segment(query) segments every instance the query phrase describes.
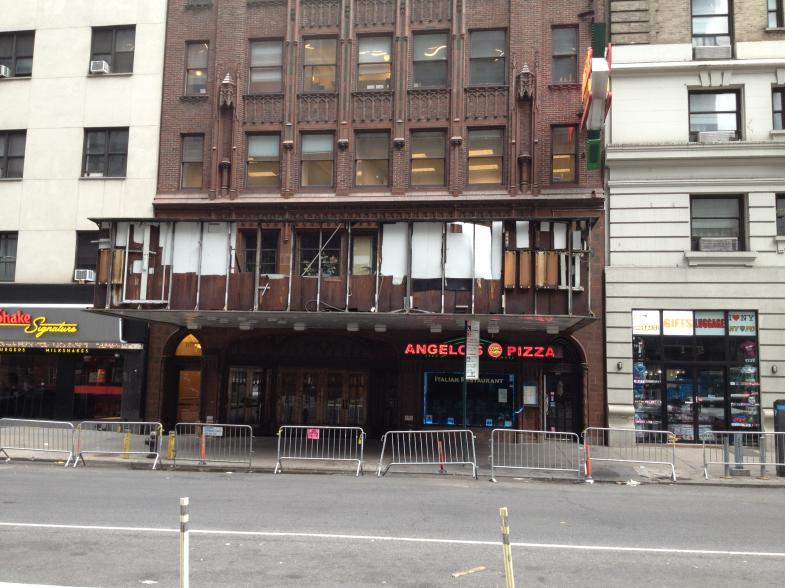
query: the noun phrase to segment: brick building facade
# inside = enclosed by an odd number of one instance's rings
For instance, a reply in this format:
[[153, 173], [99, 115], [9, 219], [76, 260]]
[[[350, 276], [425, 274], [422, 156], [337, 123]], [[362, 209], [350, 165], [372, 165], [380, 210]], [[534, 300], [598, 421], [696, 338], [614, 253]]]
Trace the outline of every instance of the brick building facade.
[[[282, 424], [359, 424], [375, 432], [400, 427], [456, 426], [579, 429], [605, 423], [602, 309], [604, 250], [602, 171], [588, 169], [579, 80], [595, 22], [603, 21], [603, 2], [492, 0], [179, 0], [169, 3], [156, 218], [101, 220], [109, 246], [102, 251], [96, 303], [121, 315], [151, 322], [146, 417], [165, 420], [206, 419], [250, 424], [267, 434]], [[479, 381], [449, 386], [462, 372], [466, 320], [480, 321], [483, 352]]]

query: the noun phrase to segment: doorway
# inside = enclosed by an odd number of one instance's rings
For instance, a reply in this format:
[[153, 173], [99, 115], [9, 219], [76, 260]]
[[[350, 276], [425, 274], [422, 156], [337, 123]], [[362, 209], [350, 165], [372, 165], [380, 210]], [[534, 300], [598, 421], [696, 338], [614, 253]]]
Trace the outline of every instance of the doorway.
[[297, 425], [318, 424], [334, 426], [365, 426], [367, 421], [368, 383], [368, 375], [367, 371], [346, 370], [303, 369], [284, 369], [279, 372], [278, 381], [278, 396], [276, 406], [276, 419], [279, 425]]
[[668, 367], [666, 371], [666, 399], [668, 428], [680, 442], [700, 442], [706, 431], [723, 429], [726, 421], [725, 408], [725, 397], [726, 381], [724, 368], [718, 367], [709, 368], [687, 367]]
[[229, 371], [229, 378], [228, 395], [226, 411], [227, 424], [247, 425], [257, 428], [266, 423], [270, 418], [266, 415], [267, 397], [267, 370], [255, 367], [231, 367]]
[[177, 397], [175, 414], [176, 422], [199, 422], [201, 414], [201, 366], [202, 346], [198, 339], [192, 334], [188, 334], [180, 341], [175, 350], [174, 364], [176, 376]]
[[573, 373], [547, 373], [543, 374], [544, 382], [544, 412], [545, 424], [544, 429], [548, 431], [581, 433], [582, 416], [581, 412], [579, 378], [575, 377]]

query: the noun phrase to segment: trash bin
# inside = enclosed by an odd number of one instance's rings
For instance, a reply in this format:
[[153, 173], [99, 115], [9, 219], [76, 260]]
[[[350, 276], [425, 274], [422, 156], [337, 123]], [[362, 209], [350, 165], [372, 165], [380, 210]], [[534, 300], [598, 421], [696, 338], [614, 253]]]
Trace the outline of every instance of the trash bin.
[[[775, 441], [776, 461], [779, 464], [785, 464], [785, 399], [780, 399], [773, 402], [774, 418], [774, 431], [779, 434], [775, 435], [776, 439]], [[777, 476], [781, 477], [785, 477], [785, 465], [778, 465], [776, 468]]]

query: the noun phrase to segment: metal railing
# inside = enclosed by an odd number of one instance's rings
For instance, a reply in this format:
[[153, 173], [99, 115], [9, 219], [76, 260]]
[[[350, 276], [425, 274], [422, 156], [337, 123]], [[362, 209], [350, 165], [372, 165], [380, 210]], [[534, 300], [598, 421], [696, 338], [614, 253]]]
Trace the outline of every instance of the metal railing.
[[630, 429], [590, 427], [584, 430], [583, 435], [585, 454], [585, 474], [587, 479], [591, 479], [591, 462], [594, 461], [670, 465], [672, 481], [676, 481], [675, 460], [675, 437], [670, 431], [655, 431]]
[[579, 476], [581, 472], [581, 446], [579, 437], [576, 433], [529, 430], [495, 429], [491, 432], [490, 453], [491, 480], [495, 482], [495, 469], [513, 469], [573, 472]]
[[7, 451], [63, 453], [67, 455], [65, 467], [69, 465], [73, 455], [74, 426], [71, 422], [5, 418], [1, 418], [0, 423], [0, 453], [6, 455], [6, 461], [12, 460]]
[[160, 459], [159, 451], [162, 434], [162, 425], [157, 422], [128, 422], [84, 421], [77, 425], [74, 436], [74, 468], [81, 461], [85, 465], [84, 455], [88, 454], [110, 456], [118, 456], [123, 459], [128, 459], [132, 456], [141, 456], [154, 458], [152, 469], [156, 469]]
[[[377, 472], [377, 477], [384, 475], [392, 466], [397, 465], [407, 466], [440, 465], [439, 473], [446, 473], [446, 465], [471, 465], [473, 478], [477, 479], [477, 465], [475, 447], [475, 436], [471, 430], [428, 430], [424, 431], [389, 431], [384, 434], [382, 447]], [[389, 448], [390, 460], [385, 467], [384, 462], [385, 453]]]
[[207, 465], [211, 463], [237, 463], [246, 464], [249, 470], [252, 466], [253, 450], [253, 434], [252, 427], [248, 425], [238, 425], [203, 423], [177, 423], [175, 427], [175, 442], [173, 460], [173, 467], [177, 467], [177, 462], [195, 462], [201, 465]]
[[344, 461], [357, 462], [356, 477], [363, 473], [364, 445], [366, 435], [361, 427], [307, 426], [285, 426], [280, 427], [278, 432], [277, 453], [277, 459], [274, 474], [284, 471], [282, 465], [283, 460], [300, 460], [340, 462]]
[[735, 475], [749, 475], [748, 467], [760, 467], [760, 478], [766, 478], [766, 466], [776, 467], [779, 472], [785, 469], [785, 432], [753, 432], [709, 431], [703, 434], [703, 458], [705, 479], [709, 478], [708, 469], [710, 465], [724, 465], [724, 477], [731, 477]]

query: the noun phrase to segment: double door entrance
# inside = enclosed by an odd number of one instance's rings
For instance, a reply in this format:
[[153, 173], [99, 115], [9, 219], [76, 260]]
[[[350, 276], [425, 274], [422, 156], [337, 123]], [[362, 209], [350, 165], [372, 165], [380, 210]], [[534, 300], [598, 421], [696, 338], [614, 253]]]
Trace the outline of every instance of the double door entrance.
[[228, 394], [226, 407], [227, 423], [253, 426], [259, 433], [273, 434], [280, 425], [300, 425], [365, 426], [367, 419], [368, 391], [368, 371], [322, 369], [288, 368], [275, 371], [257, 367], [231, 367], [229, 371]]
[[699, 442], [705, 432], [712, 430], [724, 430], [726, 421], [725, 409], [726, 399], [726, 382], [725, 369], [721, 367], [708, 368], [698, 367], [666, 367], [666, 400], [668, 429], [682, 442]]
[[368, 371], [317, 369], [282, 369], [278, 376], [278, 394], [276, 406], [276, 420], [281, 425], [299, 425], [316, 424], [336, 426], [365, 426], [367, 419], [368, 391]]

